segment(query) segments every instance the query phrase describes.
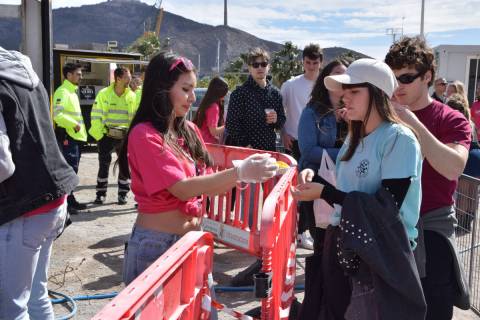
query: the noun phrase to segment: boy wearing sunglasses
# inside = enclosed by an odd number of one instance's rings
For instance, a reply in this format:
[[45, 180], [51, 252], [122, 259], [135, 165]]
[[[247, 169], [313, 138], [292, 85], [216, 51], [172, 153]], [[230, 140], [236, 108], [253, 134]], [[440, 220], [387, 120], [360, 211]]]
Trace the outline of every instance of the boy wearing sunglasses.
[[270, 58], [268, 52], [261, 48], [254, 48], [248, 53], [247, 60], [249, 73], [249, 77], [242, 85], [238, 87], [232, 92], [227, 113], [226, 124], [226, 128], [229, 144], [239, 146], [263, 150], [275, 151], [276, 147], [276, 135], [275, 130], [281, 130], [286, 120], [285, 114], [282, 103], [282, 98], [278, 89], [272, 85], [267, 76], [270, 66], [269, 62]]
[[[247, 55], [247, 61], [249, 73], [248, 79], [231, 93], [227, 114], [225, 126], [226, 136], [225, 144], [263, 150], [276, 151], [276, 130], [281, 130], [286, 120], [282, 102], [282, 97], [278, 89], [271, 84], [270, 80], [267, 76], [270, 66], [269, 62], [270, 58], [268, 52], [261, 48], [252, 48]], [[246, 286], [253, 285], [253, 274], [258, 273], [261, 268], [261, 260], [257, 260], [256, 262], [235, 276], [231, 282], [231, 286]], [[249, 212], [253, 212], [253, 201], [254, 191], [251, 195]], [[249, 224], [253, 224], [253, 215], [249, 213]]]
[[471, 128], [465, 117], [442, 103], [431, 98], [428, 91], [435, 78], [435, 64], [433, 50], [427, 46], [424, 39], [420, 37], [405, 37], [392, 45], [384, 60], [392, 69], [398, 81], [399, 86], [394, 95], [396, 102], [396, 112], [403, 121], [415, 130], [425, 159], [422, 170], [422, 201], [420, 211], [420, 220], [417, 226], [419, 232], [418, 245], [415, 251], [417, 265], [428, 309], [426, 320], [442, 320], [453, 319], [453, 305], [463, 309], [469, 309], [469, 299], [468, 292], [456, 252], [454, 233], [455, 213], [453, 195], [457, 186], [458, 177], [462, 174], [468, 157], [468, 152], [471, 140]]

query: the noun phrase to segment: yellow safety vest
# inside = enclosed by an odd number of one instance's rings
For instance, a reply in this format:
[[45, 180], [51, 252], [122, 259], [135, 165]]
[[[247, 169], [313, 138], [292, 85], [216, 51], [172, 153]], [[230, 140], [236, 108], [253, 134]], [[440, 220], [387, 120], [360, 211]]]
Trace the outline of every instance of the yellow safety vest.
[[130, 88], [126, 88], [123, 94], [119, 96], [115, 93], [114, 86], [114, 82], [110, 86], [100, 90], [97, 95], [91, 111], [91, 126], [88, 133], [98, 141], [101, 139], [107, 131], [107, 127], [128, 128], [136, 110], [136, 95]]
[[142, 93], [142, 88], [140, 85], [135, 92], [136, 98], [136, 107], [135, 112], [137, 111], [140, 104]]
[[[75, 140], [80, 141], [87, 141], [87, 133], [81, 110], [79, 99], [76, 91], [78, 87], [69, 81], [68, 80], [64, 80], [63, 84], [55, 91], [53, 99], [53, 120], [58, 126], [64, 128], [69, 136]], [[78, 125], [80, 125], [80, 129], [77, 133], [74, 128]]]

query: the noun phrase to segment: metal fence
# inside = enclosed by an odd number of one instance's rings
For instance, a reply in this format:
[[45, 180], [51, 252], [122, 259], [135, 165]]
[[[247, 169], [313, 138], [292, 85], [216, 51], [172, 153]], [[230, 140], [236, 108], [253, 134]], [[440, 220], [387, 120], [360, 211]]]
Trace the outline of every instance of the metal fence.
[[480, 236], [478, 219], [480, 183], [480, 179], [472, 177], [463, 174], [459, 179], [458, 186], [456, 192], [456, 215], [458, 222], [456, 229], [456, 238], [458, 250], [467, 276], [468, 284], [470, 289], [471, 309], [478, 315], [480, 315], [480, 256], [479, 252], [480, 240]]

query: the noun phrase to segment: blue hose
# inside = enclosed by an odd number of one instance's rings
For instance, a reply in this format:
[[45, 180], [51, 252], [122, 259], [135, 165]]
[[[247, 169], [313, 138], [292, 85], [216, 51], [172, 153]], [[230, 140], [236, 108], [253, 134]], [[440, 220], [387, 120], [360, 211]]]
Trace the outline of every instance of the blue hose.
[[65, 298], [55, 299], [51, 299], [52, 304], [59, 304], [64, 303], [71, 300], [75, 301], [90, 300], [94, 300], [107, 299], [115, 297], [118, 293], [116, 292], [109, 293], [105, 294], [87, 295], [83, 295], [71, 297], [66, 296], [66, 295], [51, 291], [49, 291], [56, 295], [58, 295], [57, 294]]
[[62, 299], [51, 299], [52, 303], [60, 303], [58, 302], [54, 302], [52, 301], [58, 300], [62, 300], [63, 302], [67, 302], [71, 304], [71, 308], [72, 308], [71, 312], [67, 315], [59, 317], [58, 317], [54, 320], [67, 320], [75, 316], [75, 315], [77, 311], [77, 306], [73, 298], [64, 294], [50, 290], [49, 289], [49, 294], [57, 295], [63, 297]]
[[[94, 300], [107, 299], [114, 298], [119, 293], [115, 292], [103, 294], [89, 295], [82, 295], [71, 297], [65, 294], [49, 290], [49, 294], [57, 296], [61, 296], [62, 298], [51, 299], [52, 304], [70, 303], [72, 310], [69, 314], [64, 316], [58, 317], [54, 320], [67, 320], [72, 318], [76, 314], [77, 310], [77, 305], [74, 301], [90, 300]], [[253, 286], [232, 287], [226, 286], [214, 286], [214, 290], [217, 292], [253, 292], [254, 288]], [[298, 285], [294, 287], [296, 291], [300, 291], [305, 289], [305, 285]]]

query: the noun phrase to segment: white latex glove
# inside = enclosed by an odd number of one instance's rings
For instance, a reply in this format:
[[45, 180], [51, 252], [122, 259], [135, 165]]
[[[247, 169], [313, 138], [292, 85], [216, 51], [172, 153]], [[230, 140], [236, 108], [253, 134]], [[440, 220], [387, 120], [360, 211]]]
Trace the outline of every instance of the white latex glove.
[[253, 183], [262, 182], [271, 178], [276, 175], [277, 167], [275, 158], [272, 158], [270, 154], [254, 154], [242, 160], [233, 161], [233, 165], [237, 168], [238, 176], [238, 181], [249, 183]]

